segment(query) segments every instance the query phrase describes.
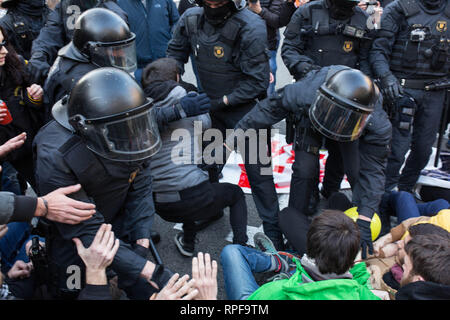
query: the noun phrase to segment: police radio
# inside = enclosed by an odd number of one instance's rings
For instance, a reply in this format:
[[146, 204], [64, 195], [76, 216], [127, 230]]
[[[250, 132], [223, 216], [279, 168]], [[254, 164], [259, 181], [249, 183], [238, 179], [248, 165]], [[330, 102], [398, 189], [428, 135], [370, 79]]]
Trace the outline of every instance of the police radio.
[[428, 28], [421, 25], [413, 25], [412, 27], [413, 29], [410, 34], [410, 41], [413, 42], [420, 42], [425, 40], [428, 30], [427, 31]]

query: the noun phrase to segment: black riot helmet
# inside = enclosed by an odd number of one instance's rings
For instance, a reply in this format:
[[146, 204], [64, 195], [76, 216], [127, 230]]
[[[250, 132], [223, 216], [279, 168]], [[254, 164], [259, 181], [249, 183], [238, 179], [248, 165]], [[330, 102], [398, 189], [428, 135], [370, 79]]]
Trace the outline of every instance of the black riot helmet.
[[360, 71], [355, 69], [348, 68], [340, 70], [334, 74], [318, 89], [316, 98], [309, 110], [309, 116], [314, 128], [328, 138], [341, 142], [346, 142], [355, 140], [359, 138], [374, 109], [380, 94], [378, 88], [370, 78]]
[[56, 121], [68, 129], [73, 131], [82, 138], [90, 150], [107, 159], [118, 161], [137, 161], [146, 159], [158, 152], [161, 146], [161, 141], [156, 121], [152, 100], [146, 97], [138, 83], [126, 72], [115, 68], [107, 67], [93, 70], [82, 77], [76, 84], [69, 95], [57, 102], [52, 109], [52, 114]]
[[101, 8], [92, 8], [81, 14], [76, 21], [75, 28], [71, 45], [77, 49], [81, 54], [87, 58], [94, 64], [100, 67], [116, 67], [128, 72], [134, 72], [137, 68], [137, 63], [135, 41], [135, 34], [131, 32], [126, 22], [117, 14], [109, 10]]

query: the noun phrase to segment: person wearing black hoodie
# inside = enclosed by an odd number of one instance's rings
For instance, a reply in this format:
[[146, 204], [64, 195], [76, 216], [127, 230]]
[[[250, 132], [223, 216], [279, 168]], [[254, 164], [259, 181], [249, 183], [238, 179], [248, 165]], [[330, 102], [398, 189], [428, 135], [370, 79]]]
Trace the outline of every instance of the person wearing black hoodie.
[[8, 34], [10, 40], [17, 53], [27, 60], [30, 59], [31, 55], [32, 42], [39, 36], [40, 31], [44, 26], [48, 15], [51, 11], [46, 5], [45, 0], [8, 0], [2, 2], [2, 6], [8, 10], [5, 16], [0, 20], [0, 24]]
[[401, 282], [401, 286], [395, 297], [396, 300], [450, 300], [450, 273], [448, 272], [450, 265], [450, 236], [444, 236], [436, 234], [427, 234], [425, 235], [418, 235], [412, 238], [405, 246], [406, 255], [404, 261], [403, 268], [404, 272]]

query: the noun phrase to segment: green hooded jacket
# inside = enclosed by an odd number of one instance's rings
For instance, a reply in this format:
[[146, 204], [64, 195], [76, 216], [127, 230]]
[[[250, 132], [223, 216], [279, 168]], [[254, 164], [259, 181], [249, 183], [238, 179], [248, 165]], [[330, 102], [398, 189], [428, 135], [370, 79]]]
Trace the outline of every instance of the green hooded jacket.
[[[349, 270], [354, 279], [334, 279], [319, 281], [314, 281], [307, 273], [298, 259], [294, 259], [297, 265], [296, 272], [290, 278], [267, 283], [262, 286], [251, 295], [247, 300], [381, 300], [371, 292], [368, 283], [370, 275], [367, 270], [365, 263], [359, 263]], [[313, 282], [304, 281], [305, 277]]]

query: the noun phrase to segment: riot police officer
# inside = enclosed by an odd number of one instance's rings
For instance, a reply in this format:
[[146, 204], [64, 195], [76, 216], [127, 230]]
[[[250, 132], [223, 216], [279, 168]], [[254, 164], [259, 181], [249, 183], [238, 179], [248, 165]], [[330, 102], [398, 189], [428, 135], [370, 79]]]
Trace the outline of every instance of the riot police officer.
[[[101, 67], [114, 67], [132, 74], [136, 70], [137, 66], [135, 43], [135, 37], [124, 20], [112, 11], [101, 8], [94, 8], [86, 11], [77, 19], [78, 28], [74, 31], [73, 40], [66, 46], [60, 50], [57, 59], [52, 67], [44, 86], [45, 96], [44, 100], [47, 110], [47, 121], [51, 118], [51, 108], [54, 103], [70, 92], [80, 78], [88, 72]], [[157, 108], [155, 112], [158, 125], [162, 126], [169, 122], [181, 119], [181, 115], [188, 117], [208, 112], [210, 106], [208, 98], [203, 95], [197, 95], [182, 98], [180, 102], [181, 110], [174, 108]]]
[[102, 7], [111, 10], [119, 15], [127, 22], [127, 17], [123, 10], [115, 3], [115, 0], [62, 0], [56, 6], [54, 10], [49, 14], [47, 22], [41, 31], [38, 37], [34, 40], [31, 51], [31, 57], [29, 65], [29, 69], [34, 83], [43, 83], [51, 66], [57, 57], [58, 51], [60, 49], [71, 41], [75, 27], [75, 23], [79, 16], [85, 11], [91, 8], [98, 7]]
[[[300, 79], [312, 69], [320, 67], [339, 64], [362, 70], [365, 74], [370, 75], [370, 68], [368, 60], [372, 34], [367, 27], [368, 14], [357, 6], [358, 0], [320, 0], [307, 3], [299, 8], [294, 14], [284, 33], [285, 39], [281, 51], [281, 55], [285, 64], [296, 80]], [[325, 145], [328, 150], [328, 157], [325, 169], [325, 175], [321, 192], [327, 198], [334, 192], [339, 191], [344, 172], [344, 166], [342, 162], [342, 156], [339, 152], [339, 148], [334, 140], [326, 139]], [[290, 138], [297, 122], [291, 117], [287, 120], [288, 143], [292, 142]], [[310, 206], [309, 213], [314, 214], [319, 198], [318, 190], [316, 187]], [[315, 184], [318, 185], [318, 176]]]
[[[372, 64], [374, 75], [380, 79], [384, 95], [391, 108], [393, 127], [392, 152], [389, 158], [386, 175], [386, 192], [396, 188], [403, 191], [412, 192], [422, 170], [427, 164], [438, 129], [445, 97], [445, 89], [429, 90], [436, 83], [449, 81], [448, 75], [450, 70], [450, 0], [412, 0], [410, 1], [396, 1], [385, 8], [382, 16], [381, 27], [371, 49], [370, 59]], [[399, 172], [404, 162], [406, 152], [411, 149], [401, 174]]]
[[[184, 65], [192, 54], [196, 65], [201, 86], [204, 91], [211, 99], [211, 108], [212, 128], [219, 129], [225, 137], [226, 128], [232, 129], [239, 120], [254, 107], [257, 99], [264, 98], [269, 83], [270, 71], [267, 50], [267, 35], [265, 22], [245, 7], [245, 0], [198, 0], [199, 6], [186, 11], [179, 21], [168, 47], [167, 56], [177, 60], [180, 70], [184, 70]], [[277, 223], [277, 217], [279, 210], [278, 201], [272, 175], [260, 175], [261, 164], [246, 164], [246, 170], [252, 190], [252, 194], [260, 217], [263, 221], [264, 232], [270, 237], [277, 247], [282, 248], [282, 235]], [[271, 169], [270, 162], [266, 167]], [[212, 179], [216, 183], [218, 178]]]
[[[82, 189], [72, 197], [76, 199], [96, 204], [96, 212], [93, 217], [75, 226], [44, 220], [40, 222], [46, 231], [46, 245], [49, 263], [48, 282], [52, 293], [55, 297], [71, 299], [77, 296], [80, 288], [74, 278], [83, 274], [83, 262], [79, 259], [71, 238], [78, 237], [85, 246], [89, 246], [102, 222], [112, 224], [114, 233], [122, 241], [111, 267], [118, 276], [119, 284], [132, 298], [148, 299], [155, 290], [148, 282], [152, 281], [161, 289], [167, 281], [170, 273], [163, 265], [155, 265], [146, 259], [148, 251], [150, 232], [155, 211], [152, 196], [149, 158], [159, 150], [161, 143], [151, 100], [146, 98], [144, 92], [129, 74], [116, 68], [101, 68], [90, 72], [80, 79], [68, 98], [62, 99], [56, 103], [52, 111], [55, 119], [42, 128], [34, 141], [36, 164], [36, 176], [38, 183], [38, 192], [43, 195], [61, 186], [77, 183], [81, 184]], [[132, 291], [139, 287], [143, 292]]]
[[8, 34], [10, 40], [17, 53], [27, 60], [31, 58], [31, 49], [33, 40], [37, 38], [47, 19], [47, 16], [50, 11], [46, 5], [44, 0], [8, 0], [2, 2], [2, 6], [8, 10], [5, 16], [0, 20], [0, 24]]
[[385, 112], [382, 107], [382, 97], [373, 81], [360, 71], [343, 66], [331, 66], [309, 72], [304, 78], [279, 90], [272, 96], [260, 102], [237, 124], [236, 129], [261, 128], [281, 120], [291, 112], [300, 119], [300, 129], [294, 139], [295, 159], [291, 181], [290, 200], [289, 206], [299, 208], [300, 214], [307, 214], [308, 200], [313, 189], [313, 183], [319, 173], [319, 152], [323, 136], [337, 141], [344, 161], [344, 167], [353, 191], [353, 204], [357, 206], [359, 214], [357, 222], [361, 232], [361, 242], [364, 258], [367, 247], [371, 254], [372, 243], [370, 227], [371, 218], [377, 210], [382, 197], [385, 178], [384, 174], [391, 136], [391, 125]]
[[50, 70], [49, 74], [44, 86], [45, 96], [45, 102], [48, 116], [54, 103], [70, 92], [73, 87], [82, 76], [88, 72], [97, 68], [109, 66], [119, 68], [130, 73], [134, 72], [137, 68], [135, 42], [135, 35], [130, 30], [127, 24], [120, 16], [109, 10], [101, 8], [94, 8], [86, 11], [76, 20], [77, 27], [73, 33], [73, 40], [59, 51], [58, 57]]

